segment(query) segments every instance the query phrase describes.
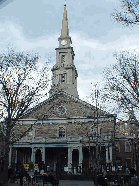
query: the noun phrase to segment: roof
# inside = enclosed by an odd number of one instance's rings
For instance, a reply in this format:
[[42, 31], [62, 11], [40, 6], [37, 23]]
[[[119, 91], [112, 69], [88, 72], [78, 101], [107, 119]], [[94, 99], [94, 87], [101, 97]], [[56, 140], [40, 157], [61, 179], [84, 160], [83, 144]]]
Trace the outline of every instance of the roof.
[[[69, 94], [62, 90], [60, 91], [55, 93], [50, 97], [44, 101], [40, 103], [34, 107], [28, 110], [25, 113], [22, 117], [21, 119], [26, 117], [27, 116], [28, 116], [33, 112], [37, 110], [38, 110], [45, 105], [49, 105], [52, 102], [57, 99], [59, 99], [59, 97], [63, 96], [67, 99], [71, 99], [73, 102], [82, 104], [84, 106], [87, 108], [88, 108], [93, 112], [91, 113], [96, 112], [96, 107], [84, 101]], [[98, 109], [98, 114], [101, 115], [110, 115], [109, 113], [105, 112], [100, 109]], [[112, 116], [113, 118], [113, 115]]]

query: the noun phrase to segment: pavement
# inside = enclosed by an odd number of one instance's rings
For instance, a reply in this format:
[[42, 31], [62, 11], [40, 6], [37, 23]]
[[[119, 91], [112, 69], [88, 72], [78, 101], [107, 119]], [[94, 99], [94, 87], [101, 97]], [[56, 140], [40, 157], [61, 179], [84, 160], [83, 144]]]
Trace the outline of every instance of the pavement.
[[[76, 180], [78, 181], [74, 180], [60, 180], [59, 182], [59, 186], [94, 186], [94, 182], [92, 181], [82, 181]], [[5, 185], [2, 186], [20, 186], [20, 183], [9, 183]], [[35, 183], [32, 185], [30, 182], [29, 186], [34, 185], [35, 186], [43, 186], [43, 183], [41, 182], [37, 183]], [[44, 186], [53, 186], [50, 184], [44, 184]], [[23, 186], [29, 185], [28, 184], [28, 183], [24, 183]]]
[[60, 186], [94, 186], [94, 182], [92, 181], [82, 181], [68, 180], [60, 180], [59, 185]]

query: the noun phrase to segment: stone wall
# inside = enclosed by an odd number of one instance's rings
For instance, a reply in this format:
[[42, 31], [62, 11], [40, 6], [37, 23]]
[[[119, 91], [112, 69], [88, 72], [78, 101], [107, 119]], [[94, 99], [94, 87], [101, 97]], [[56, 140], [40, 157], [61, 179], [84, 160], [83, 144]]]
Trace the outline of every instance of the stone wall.
[[[59, 137], [59, 127], [63, 127], [65, 129], [66, 137], [80, 137], [88, 135], [86, 134], [90, 132], [91, 132], [91, 127], [93, 126], [93, 122], [82, 122], [78, 121], [74, 122], [56, 122], [58, 121], [52, 122], [49, 123], [49, 122], [41, 124], [41, 120], [40, 123], [38, 120], [38, 123], [33, 125], [33, 126], [30, 130], [28, 129], [32, 126], [29, 124], [24, 124], [24, 121], [23, 124], [17, 124], [17, 126], [15, 126], [13, 131], [14, 136], [19, 137], [23, 135], [24, 132], [26, 136], [41, 137]], [[98, 125], [98, 131], [99, 133], [108, 135], [111, 130], [113, 133], [114, 125], [113, 121], [110, 122], [100, 122]], [[27, 131], [29, 132], [26, 132]]]
[[[13, 132], [14, 136], [20, 136], [27, 132], [28, 131], [26, 135], [28, 136], [37, 137], [59, 137], [59, 127], [64, 127], [65, 131], [66, 137], [80, 137], [88, 135], [86, 134], [90, 132], [91, 132], [91, 127], [95, 124], [97, 123], [97, 113], [95, 107], [79, 99], [73, 97], [69, 95], [61, 94], [56, 94], [54, 97], [50, 98], [34, 108], [29, 111], [22, 119], [17, 122], [17, 126], [14, 127]], [[104, 119], [105, 113], [103, 113], [100, 109], [99, 111], [98, 126], [98, 130], [99, 134], [104, 132], [107, 136], [109, 133], [109, 131], [114, 131], [114, 118], [108, 118]], [[57, 109], [61, 106], [64, 111], [65, 112], [61, 113]], [[34, 126], [31, 128], [31, 124]], [[31, 129], [29, 130], [30, 127]]]

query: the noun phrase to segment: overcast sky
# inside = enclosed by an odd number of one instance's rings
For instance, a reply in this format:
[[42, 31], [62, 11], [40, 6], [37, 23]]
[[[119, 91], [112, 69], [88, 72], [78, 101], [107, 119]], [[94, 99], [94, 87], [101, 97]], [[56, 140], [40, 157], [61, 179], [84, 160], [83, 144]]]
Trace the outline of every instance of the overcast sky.
[[[99, 1], [91, 0], [67, 0], [67, 7], [69, 30], [70, 35], [72, 39], [75, 56], [75, 63], [78, 73], [78, 87], [79, 97], [82, 99], [89, 95], [91, 91], [91, 82], [95, 82], [100, 80], [102, 71], [105, 66], [116, 62], [115, 61], [112, 55], [116, 50], [130, 49], [128, 50], [138, 49], [139, 34], [137, 25], [132, 27], [123, 27], [120, 23], [116, 23], [110, 15], [114, 10], [114, 8], [119, 9], [121, 5], [119, 0], [97, 0]], [[60, 36], [62, 23], [62, 19], [64, 7], [64, 0], [55, 0], [51, 1], [47, 0], [0, 0], [0, 51], [6, 48], [8, 44], [11, 44], [19, 50], [30, 50], [36, 52], [38, 52], [41, 57], [42, 63], [48, 57], [52, 57], [52, 67], [55, 63], [55, 48], [58, 47], [58, 37]]]

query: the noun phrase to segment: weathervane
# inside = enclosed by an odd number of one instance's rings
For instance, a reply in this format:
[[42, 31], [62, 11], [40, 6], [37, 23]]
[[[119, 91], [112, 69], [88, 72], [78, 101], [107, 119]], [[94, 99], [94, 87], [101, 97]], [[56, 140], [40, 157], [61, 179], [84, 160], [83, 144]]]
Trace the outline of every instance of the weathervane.
[[66, 7], [66, 0], [65, 0], [65, 4], [64, 4]]

